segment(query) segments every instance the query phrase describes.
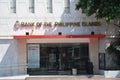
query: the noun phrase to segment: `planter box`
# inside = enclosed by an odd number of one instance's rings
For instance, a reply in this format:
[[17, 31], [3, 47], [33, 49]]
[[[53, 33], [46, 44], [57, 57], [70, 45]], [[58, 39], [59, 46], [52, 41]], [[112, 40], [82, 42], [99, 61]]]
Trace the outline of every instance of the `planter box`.
[[104, 73], [105, 77], [108, 78], [120, 78], [120, 70], [105, 70]]

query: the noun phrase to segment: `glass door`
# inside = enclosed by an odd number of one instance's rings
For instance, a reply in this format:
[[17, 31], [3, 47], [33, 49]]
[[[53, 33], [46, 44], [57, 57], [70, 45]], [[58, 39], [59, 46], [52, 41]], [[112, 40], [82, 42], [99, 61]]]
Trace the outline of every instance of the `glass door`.
[[40, 66], [41, 71], [51, 71], [49, 70], [53, 71], [57, 71], [56, 70], [58, 66], [57, 61], [58, 63], [58, 56], [57, 52], [58, 54], [57, 49], [58, 48], [52, 47], [43, 46], [39, 49], [41, 49], [40, 55], [41, 53], [40, 60], [41, 58], [40, 64], [41, 62], [41, 68]]
[[47, 44], [28, 44], [28, 52], [27, 50], [28, 54], [28, 74], [37, 75], [41, 74], [46, 75], [46, 74], [51, 75], [55, 74], [56, 76], [56, 74], [60, 75], [64, 74], [63, 75], [71, 74], [71, 72], [72, 68], [76, 68], [80, 74], [86, 72], [86, 63], [89, 59], [88, 43], [74, 44], [76, 43], [70, 44], [66, 43], [58, 44], [49, 44], [45, 43]]
[[29, 45], [28, 48], [28, 54], [29, 52], [28, 59], [28, 68], [39, 68], [40, 66], [39, 60], [40, 61], [39, 55], [40, 57], [39, 50], [39, 45], [37, 44], [31, 44], [33, 45]]
[[[44, 44], [44, 47], [42, 44], [41, 46], [40, 50], [41, 49], [40, 55], [41, 53], [40, 60], [41, 58], [40, 62], [41, 60], [40, 64], [41, 62], [41, 68], [40, 66], [41, 71], [43, 71], [47, 73], [48, 75], [48, 73], [53, 74], [70, 74], [70, 66], [69, 64], [68, 66], [69, 62], [68, 64], [69, 58], [69, 56], [67, 52], [68, 47], [62, 47], [58, 45], [57, 44], [57, 47], [55, 43], [54, 46], [49, 44], [48, 46], [47, 44], [46, 48]], [[69, 72], [69, 73], [67, 72], [68, 70]]]

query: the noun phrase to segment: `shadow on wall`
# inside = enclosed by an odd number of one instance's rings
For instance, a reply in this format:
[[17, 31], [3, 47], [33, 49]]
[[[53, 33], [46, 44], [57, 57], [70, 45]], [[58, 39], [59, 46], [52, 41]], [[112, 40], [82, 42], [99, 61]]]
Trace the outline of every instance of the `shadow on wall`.
[[[63, 35], [74, 35], [87, 34], [91, 34], [91, 32], [95, 32], [96, 34], [100, 34], [99, 28], [97, 27], [92, 27], [88, 26], [86, 27], [82, 27], [82, 23], [81, 22], [83, 21], [88, 22], [92, 21], [91, 22], [93, 21], [93, 23], [96, 19], [92, 17], [88, 17], [86, 18], [85, 14], [84, 16], [81, 9], [79, 10], [75, 10], [75, 5], [77, 2], [77, 0], [65, 0], [56, 2], [58, 5], [57, 4], [55, 9], [58, 9], [54, 11], [57, 13], [55, 14], [54, 17], [59, 19], [57, 19], [58, 21], [57, 25], [58, 23], [58, 25], [52, 27], [48, 29], [48, 27], [45, 31], [45, 34], [48, 35], [59, 35], [60, 32], [62, 36]], [[62, 9], [60, 9], [58, 10], [59, 7], [57, 6], [61, 6], [60, 5], [64, 8]], [[64, 4], [62, 5], [60, 4]]]
[[[71, 26], [71, 23], [74, 23], [72, 24], [76, 23], [80, 23], [81, 18], [80, 20], [80, 18], [77, 18], [81, 16], [81, 11], [80, 10], [78, 11], [75, 10], [75, 5], [77, 2], [77, 0], [64, 0], [62, 1], [57, 1], [56, 3], [58, 4], [55, 11], [56, 11], [55, 17], [58, 18], [57, 21], [58, 19], [57, 23], [58, 21], [57, 25], [51, 28], [50, 28], [47, 30], [45, 32], [46, 35], [51, 35], [49, 34], [54, 35], [52, 34], [57, 35], [73, 35], [80, 34], [80, 30], [81, 31], [83, 31], [81, 30], [83, 29], [79, 27], [81, 26]], [[59, 12], [57, 8], [59, 8], [58, 5], [64, 8], [62, 9], [59, 10]], [[59, 18], [58, 17], [60, 17], [60, 21]], [[81, 32], [82, 35], [83, 32], [82, 32]]]
[[9, 76], [14, 75], [18, 73], [18, 72], [17, 68], [16, 70], [18, 62], [17, 56], [18, 56], [17, 52], [19, 52], [17, 50], [15, 41], [11, 40], [0, 40], [0, 76]]
[[[81, 9], [79, 10], [75, 10], [75, 4], [79, 1], [77, 0], [49, 0], [50, 2], [46, 3], [46, 1], [40, 2], [39, 2], [41, 5], [46, 4], [46, 6], [44, 6], [45, 9], [47, 9], [42, 12], [44, 12], [47, 14], [41, 14], [37, 17], [38, 16], [34, 16], [34, 18], [30, 16], [29, 18], [27, 14], [26, 17], [28, 17], [28, 20], [26, 19], [27, 20], [23, 19], [28, 22], [21, 22], [21, 19], [17, 20], [14, 23], [13, 27], [13, 31], [17, 34], [25, 35], [26, 32], [29, 32], [30, 35], [34, 34], [37, 35], [35, 34], [44, 35], [59, 35], [60, 32], [63, 35], [72, 35], [87, 34], [91, 34], [92, 30], [93, 31], [97, 34], [100, 34], [100, 30], [99, 32], [98, 27], [92, 27], [91, 29], [91, 27], [87, 25], [87, 27], [82, 27], [81, 24], [82, 20], [84, 20], [86, 24], [89, 24], [90, 20], [91, 22], [95, 22], [93, 21], [97, 20], [92, 17], [86, 17], [83, 13], [82, 15], [82, 11]], [[52, 4], [53, 2], [55, 2], [55, 5], [54, 3], [52, 8]], [[52, 11], [48, 12], [46, 10], [50, 10]], [[49, 5], [50, 6], [46, 7], [48, 4], [49, 3]], [[55, 23], [53, 22], [57, 22], [57, 26]], [[37, 20], [38, 22], [38, 23], [36, 22]], [[37, 14], [39, 13], [34, 13]], [[39, 19], [37, 18], [40, 17]], [[25, 27], [28, 26], [30, 27]]]

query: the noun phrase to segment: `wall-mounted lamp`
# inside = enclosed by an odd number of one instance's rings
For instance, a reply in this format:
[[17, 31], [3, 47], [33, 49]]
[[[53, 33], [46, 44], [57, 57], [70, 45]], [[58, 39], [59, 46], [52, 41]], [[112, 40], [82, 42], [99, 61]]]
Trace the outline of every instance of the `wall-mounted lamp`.
[[29, 32], [26, 32], [26, 35], [29, 35]]
[[94, 35], [96, 33], [93, 31], [92, 30], [91, 35]]
[[58, 35], [62, 35], [62, 32], [58, 32]]

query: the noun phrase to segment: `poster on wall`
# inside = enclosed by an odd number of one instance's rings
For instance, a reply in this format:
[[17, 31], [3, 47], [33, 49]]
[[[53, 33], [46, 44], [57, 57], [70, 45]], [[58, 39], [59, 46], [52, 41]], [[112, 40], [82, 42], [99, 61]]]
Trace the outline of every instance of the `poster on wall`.
[[29, 44], [28, 47], [28, 68], [39, 68], [40, 66], [40, 59], [39, 48], [39, 44]]

